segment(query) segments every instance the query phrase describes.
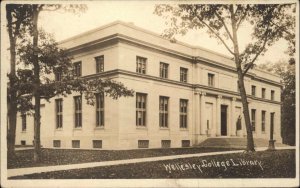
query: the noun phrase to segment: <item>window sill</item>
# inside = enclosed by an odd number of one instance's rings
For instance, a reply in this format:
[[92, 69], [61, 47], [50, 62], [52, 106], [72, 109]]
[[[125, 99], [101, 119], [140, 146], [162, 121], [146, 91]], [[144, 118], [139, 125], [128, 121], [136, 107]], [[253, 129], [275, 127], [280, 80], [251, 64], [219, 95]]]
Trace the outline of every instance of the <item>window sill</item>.
[[147, 130], [149, 129], [145, 126], [136, 126], [136, 129], [139, 130]]
[[188, 128], [180, 128], [180, 131], [188, 131]]
[[63, 131], [63, 129], [61, 128], [56, 128], [55, 131]]
[[22, 133], [26, 133], [26, 130], [22, 131], [20, 132]]
[[72, 129], [75, 131], [81, 131], [82, 129], [82, 127], [77, 127]]
[[170, 130], [170, 128], [166, 127], [160, 127], [160, 130]]
[[95, 127], [94, 130], [104, 130], [104, 126], [97, 126], [99, 127]]

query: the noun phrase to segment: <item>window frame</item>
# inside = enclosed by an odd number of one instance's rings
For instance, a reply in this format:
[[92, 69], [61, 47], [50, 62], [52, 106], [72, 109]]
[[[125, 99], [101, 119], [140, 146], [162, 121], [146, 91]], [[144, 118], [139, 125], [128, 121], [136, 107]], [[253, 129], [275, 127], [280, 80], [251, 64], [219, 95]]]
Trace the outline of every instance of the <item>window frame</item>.
[[162, 62], [160, 62], [160, 78], [168, 79], [169, 73], [168, 75], [169, 69], [169, 64]]
[[271, 101], [275, 101], [275, 90], [271, 90]]
[[78, 77], [82, 76], [82, 62], [80, 61], [75, 62], [73, 63], [74, 69], [74, 75]]
[[104, 72], [104, 55], [101, 55], [94, 58], [95, 59], [96, 69], [96, 73], [99, 73]]
[[61, 98], [57, 99], [55, 99], [55, 105], [56, 121], [56, 129], [62, 129], [63, 127], [63, 99]]
[[[162, 128], [168, 128], [169, 126], [169, 97], [163, 96], [159, 96], [159, 127]], [[163, 105], [163, 108], [161, 108], [161, 105]]]
[[56, 67], [54, 71], [56, 72], [54, 72], [55, 80], [55, 81], [59, 82], [62, 81], [62, 72], [61, 67], [57, 67], [57, 69]]
[[[136, 93], [136, 126], [139, 127], [146, 127], [147, 125], [147, 94], [143, 93]], [[139, 121], [139, 115], [137, 114], [141, 114], [141, 121]], [[138, 100], [140, 99], [141, 101]], [[141, 104], [138, 103], [140, 102]]]
[[96, 128], [104, 127], [105, 123], [105, 99], [104, 95], [100, 93], [96, 93], [95, 95], [96, 99]]
[[146, 74], [147, 72], [147, 58], [139, 56], [136, 56], [136, 72], [140, 74]]
[[180, 99], [179, 102], [179, 125], [180, 129], [187, 129], [188, 127], [188, 100], [186, 99]]
[[208, 86], [211, 87], [215, 87], [215, 74], [211, 73], [208, 73]]
[[261, 95], [262, 99], [265, 99], [266, 97], [266, 88], [262, 88], [261, 91], [262, 92]]
[[182, 82], [187, 83], [188, 81], [188, 69], [183, 67], [180, 67], [180, 82]]
[[255, 85], [251, 85], [251, 95], [255, 97], [256, 95], [256, 86]]
[[[75, 129], [79, 129], [82, 128], [82, 97], [80, 94], [79, 96], [75, 96], [73, 97], [74, 99], [74, 107], [75, 105], [74, 112], [74, 117], [75, 115], [74, 123], [74, 127]], [[78, 98], [79, 99], [80, 99], [78, 104], [77, 102]]]

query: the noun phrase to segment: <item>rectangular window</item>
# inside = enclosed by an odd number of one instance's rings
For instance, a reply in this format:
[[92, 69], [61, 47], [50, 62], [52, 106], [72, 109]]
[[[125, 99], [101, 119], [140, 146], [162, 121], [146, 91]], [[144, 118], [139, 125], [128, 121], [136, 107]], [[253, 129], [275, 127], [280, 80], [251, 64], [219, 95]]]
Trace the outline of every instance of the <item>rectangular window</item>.
[[237, 81], [237, 92], [240, 92], [239, 83], [239, 81]]
[[62, 128], [63, 126], [63, 100], [61, 99], [57, 99], [55, 100], [56, 108], [56, 129]]
[[180, 108], [179, 106], [180, 110], [180, 128], [187, 128], [187, 124], [188, 108], [188, 100], [182, 99], [180, 99]]
[[183, 82], [187, 82], [188, 73], [188, 69], [180, 67], [180, 81]]
[[252, 127], [252, 131], [255, 131], [256, 125], [256, 111], [257, 110], [253, 109], [251, 111], [251, 119]]
[[264, 88], [262, 88], [262, 98], [265, 99], [265, 97], [266, 89]]
[[136, 93], [136, 126], [146, 126], [146, 111], [147, 99], [147, 95], [145, 94], [140, 93]]
[[168, 126], [168, 102], [169, 98], [167, 97], [160, 96], [159, 101], [159, 123], [160, 127], [162, 127], [167, 128]]
[[266, 111], [262, 111], [261, 122], [262, 120], [261, 124], [262, 123], [261, 127], [261, 131], [264, 132], [265, 132], [265, 121], [266, 115]]
[[190, 147], [190, 140], [182, 140], [182, 147]]
[[72, 148], [80, 148], [80, 140], [72, 140]]
[[271, 90], [271, 100], [274, 101], [275, 99], [275, 91], [273, 90]]
[[82, 96], [76, 96], [74, 97], [75, 109], [75, 128], [81, 128], [82, 126]]
[[102, 140], [93, 140], [93, 148], [102, 148]]
[[21, 116], [22, 122], [22, 131], [26, 131], [27, 127], [27, 118], [25, 113], [24, 112]]
[[21, 145], [26, 145], [26, 141], [25, 140], [21, 140]]
[[104, 126], [104, 95], [99, 93], [97, 94], [96, 95], [96, 127], [100, 127]]
[[251, 88], [251, 94], [252, 96], [256, 96], [256, 86], [252, 85]]
[[208, 73], [208, 86], [214, 87], [214, 74]]
[[96, 73], [104, 72], [104, 56], [103, 55], [101, 56], [95, 57], [96, 67]]
[[149, 140], [138, 140], [138, 148], [149, 148]]
[[165, 63], [161, 62], [160, 63], [160, 77], [163, 78], [168, 78], [168, 69], [169, 65]]
[[161, 147], [164, 148], [170, 148], [171, 146], [171, 140], [161, 140]]
[[53, 147], [60, 148], [61, 146], [61, 141], [59, 140], [53, 140]]
[[79, 77], [80, 76], [82, 75], [81, 62], [75, 62], [74, 65], [74, 75]]
[[136, 59], [136, 72], [142, 74], [146, 74], [146, 65], [147, 59], [142, 57], [137, 56]]
[[61, 67], [57, 67], [56, 69], [55, 67], [55, 73], [54, 71], [55, 77], [55, 81], [61, 81], [62, 79], [62, 72]]

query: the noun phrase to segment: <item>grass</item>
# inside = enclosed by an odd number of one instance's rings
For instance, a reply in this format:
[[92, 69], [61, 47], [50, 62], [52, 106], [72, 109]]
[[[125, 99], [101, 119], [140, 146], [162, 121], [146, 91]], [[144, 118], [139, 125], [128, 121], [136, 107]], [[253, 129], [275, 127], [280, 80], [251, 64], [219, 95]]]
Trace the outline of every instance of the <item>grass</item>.
[[14, 168], [33, 167], [41, 166], [58, 165], [73, 164], [80, 163], [95, 162], [106, 161], [127, 159], [140, 158], [151, 157], [164, 156], [185, 154], [200, 153], [220, 151], [227, 151], [235, 149], [217, 148], [189, 148], [177, 148], [155, 149], [131, 150], [87, 150], [65, 149], [41, 149], [41, 162], [33, 162], [33, 150], [26, 150], [16, 151], [16, 156], [8, 156], [8, 160], [7, 168], [10, 169]]
[[[295, 150], [277, 150], [275, 151], [268, 151], [256, 152], [252, 154], [239, 153], [235, 154], [228, 154], [212, 156], [187, 158], [182, 159], [170, 160], [155, 162], [150, 162], [101, 167], [51, 172], [12, 177], [11, 179], [98, 179], [119, 178], [117, 179], [132, 178], [136, 179], [145, 178], [295, 178]], [[224, 164], [228, 161], [229, 166], [223, 167], [214, 166], [208, 167], [202, 166], [205, 160], [208, 162]], [[190, 169], [180, 170], [174, 166], [189, 165], [193, 166], [194, 165], [200, 165], [201, 171], [198, 168], [194, 169]], [[240, 161], [252, 161], [252, 163], [244, 164]], [[235, 164], [239, 164], [239, 166], [233, 166], [232, 160]], [[168, 167], [169, 165], [173, 165], [174, 169]], [[261, 166], [257, 164], [260, 162]]]

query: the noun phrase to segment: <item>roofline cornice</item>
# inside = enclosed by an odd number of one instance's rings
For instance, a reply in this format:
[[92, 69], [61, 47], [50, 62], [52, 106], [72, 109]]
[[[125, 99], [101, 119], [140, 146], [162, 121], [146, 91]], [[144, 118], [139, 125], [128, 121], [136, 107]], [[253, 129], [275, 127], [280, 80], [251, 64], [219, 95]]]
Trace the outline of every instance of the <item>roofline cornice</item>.
[[[127, 35], [119, 34], [118, 33], [100, 39], [71, 48], [67, 49], [70, 55], [71, 55], [79, 51], [83, 51], [86, 49], [102, 45], [111, 45], [117, 43], [123, 43], [131, 45], [140, 47], [161, 53], [169, 55], [194, 63], [205, 64], [209, 66], [212, 66], [216, 68], [223, 69], [236, 73], [236, 69], [233, 67], [227, 65], [221, 64], [215, 61], [205, 58], [197, 56], [193, 56], [173, 50], [156, 45], [126, 36]], [[257, 76], [253, 73], [247, 73], [247, 75], [246, 76], [254, 80], [262, 81], [269, 84], [277, 86], [282, 87], [282, 84], [271, 80], [266, 79], [262, 77]]]

